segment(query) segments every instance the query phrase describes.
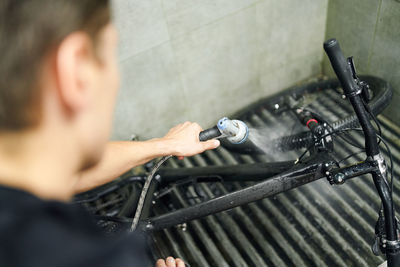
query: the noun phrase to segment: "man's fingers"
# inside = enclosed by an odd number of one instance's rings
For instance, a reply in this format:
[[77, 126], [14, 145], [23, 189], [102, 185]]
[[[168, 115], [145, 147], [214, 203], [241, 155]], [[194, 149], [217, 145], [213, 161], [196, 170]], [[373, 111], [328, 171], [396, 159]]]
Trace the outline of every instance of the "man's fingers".
[[175, 259], [171, 256], [166, 259], [167, 260], [159, 259], [156, 263], [156, 267], [185, 267], [185, 263], [179, 258]]
[[174, 258], [172, 257], [168, 257], [166, 260], [166, 266], [169, 267], [176, 267], [176, 263]]
[[193, 123], [193, 128], [194, 126], [196, 130], [201, 132], [202, 130], [203, 132], [203, 128], [197, 123]]
[[218, 147], [220, 145], [220, 141], [218, 140], [207, 140], [209, 141], [202, 142], [204, 150], [214, 149]]
[[178, 258], [174, 261], [176, 261], [176, 266], [179, 267], [185, 267], [185, 265], [184, 261], [179, 258]]
[[157, 267], [167, 267], [167, 266], [164, 260], [163, 259], [159, 259], [158, 261], [157, 259], [156, 266]]

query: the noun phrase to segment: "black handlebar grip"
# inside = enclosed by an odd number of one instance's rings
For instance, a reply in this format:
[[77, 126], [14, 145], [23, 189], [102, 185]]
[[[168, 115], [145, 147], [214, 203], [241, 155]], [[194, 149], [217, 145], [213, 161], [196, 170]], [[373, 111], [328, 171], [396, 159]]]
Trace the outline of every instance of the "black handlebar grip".
[[215, 126], [213, 127], [208, 129], [201, 132], [200, 132], [199, 136], [199, 140], [201, 141], [205, 141], [210, 140], [217, 137], [221, 136], [221, 132], [219, 130], [217, 126]]
[[344, 90], [345, 94], [350, 94], [355, 93], [358, 89], [356, 84], [353, 78], [353, 74], [347, 60], [344, 56], [341, 50], [339, 43], [336, 39], [330, 39], [324, 42], [324, 49], [330, 60], [332, 66]]

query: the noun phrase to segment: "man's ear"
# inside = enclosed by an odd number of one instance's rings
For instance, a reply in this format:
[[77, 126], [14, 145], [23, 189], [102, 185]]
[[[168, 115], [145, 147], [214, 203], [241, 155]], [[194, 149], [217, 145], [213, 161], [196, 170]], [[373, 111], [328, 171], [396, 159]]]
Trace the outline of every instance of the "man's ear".
[[61, 101], [69, 112], [73, 113], [86, 107], [89, 99], [91, 82], [93, 78], [93, 51], [92, 42], [89, 36], [82, 32], [75, 32], [66, 37], [59, 46], [56, 52], [56, 72], [57, 88]]

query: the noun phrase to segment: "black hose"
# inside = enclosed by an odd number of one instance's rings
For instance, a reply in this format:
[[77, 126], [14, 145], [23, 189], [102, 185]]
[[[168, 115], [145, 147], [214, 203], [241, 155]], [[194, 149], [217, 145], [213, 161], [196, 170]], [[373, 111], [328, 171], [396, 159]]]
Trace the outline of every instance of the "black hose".
[[201, 141], [205, 141], [213, 139], [218, 137], [221, 136], [221, 133], [217, 126], [215, 126], [213, 127], [208, 129], [201, 132], [200, 132], [199, 136], [199, 140]]

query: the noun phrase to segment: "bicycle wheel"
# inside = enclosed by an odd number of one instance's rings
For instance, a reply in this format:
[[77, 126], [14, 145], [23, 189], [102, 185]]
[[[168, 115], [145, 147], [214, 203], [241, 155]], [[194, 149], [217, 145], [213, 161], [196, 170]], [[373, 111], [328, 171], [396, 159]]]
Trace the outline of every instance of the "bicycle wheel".
[[[292, 87], [274, 96], [266, 98], [231, 116], [232, 117], [247, 121], [249, 120], [249, 110], [264, 110], [277, 113], [277, 107], [281, 108], [279, 103], [284, 102], [284, 97], [291, 96], [297, 99], [305, 95], [317, 94], [326, 90], [330, 90], [340, 92], [340, 84], [337, 78], [299, 86]], [[267, 139], [261, 144], [267, 147], [268, 150], [285, 152], [286, 151], [297, 150], [308, 147], [313, 144], [313, 137], [311, 132], [305, 129], [298, 133], [272, 139], [268, 139], [268, 128], [263, 133]], [[378, 115], [389, 105], [392, 95], [392, 89], [389, 83], [380, 78], [369, 76], [361, 76], [360, 79], [368, 84], [372, 93], [372, 98], [368, 104], [373, 114]], [[257, 142], [253, 141], [250, 135], [249, 141], [239, 145], [233, 145], [223, 139], [222, 145], [229, 150], [241, 153], [256, 154], [262, 154], [266, 152]], [[330, 123], [332, 127], [332, 131], [339, 131], [348, 128], [354, 128], [359, 126], [358, 120], [355, 114], [351, 114]], [[323, 108], [323, 104], [318, 102], [318, 96], [314, 103], [315, 109]], [[255, 128], [258, 136], [256, 138], [260, 138], [260, 131]], [[336, 101], [342, 98], [339, 92]]]

